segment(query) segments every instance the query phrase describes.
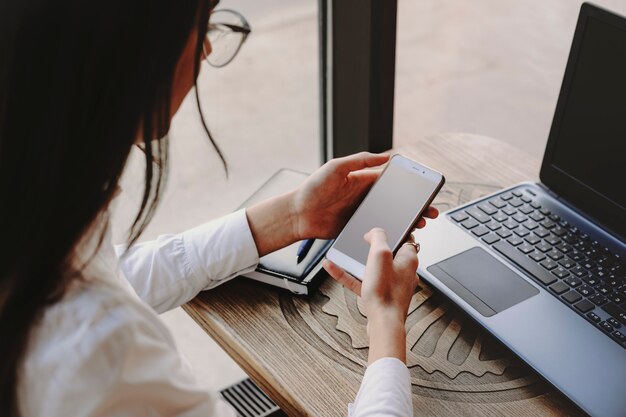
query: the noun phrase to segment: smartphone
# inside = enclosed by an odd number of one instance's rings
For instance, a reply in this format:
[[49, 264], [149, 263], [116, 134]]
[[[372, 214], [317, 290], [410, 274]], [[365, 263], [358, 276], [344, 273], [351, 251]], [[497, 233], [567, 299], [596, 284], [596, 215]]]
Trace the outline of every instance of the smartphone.
[[362, 280], [369, 251], [369, 245], [364, 239], [364, 235], [374, 227], [380, 227], [386, 231], [389, 244], [394, 254], [412, 231], [424, 211], [431, 203], [445, 182], [444, 176], [439, 172], [398, 154], [392, 157], [386, 167], [363, 200], [326, 254], [326, 258], [333, 262], [358, 279]]

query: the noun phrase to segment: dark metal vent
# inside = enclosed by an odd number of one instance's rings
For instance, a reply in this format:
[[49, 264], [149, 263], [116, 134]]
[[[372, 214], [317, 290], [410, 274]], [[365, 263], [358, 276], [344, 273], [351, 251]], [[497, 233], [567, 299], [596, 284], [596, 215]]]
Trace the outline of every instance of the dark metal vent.
[[266, 417], [283, 416], [285, 415], [275, 403], [249, 379], [248, 378], [221, 391], [222, 396], [236, 411], [239, 417]]

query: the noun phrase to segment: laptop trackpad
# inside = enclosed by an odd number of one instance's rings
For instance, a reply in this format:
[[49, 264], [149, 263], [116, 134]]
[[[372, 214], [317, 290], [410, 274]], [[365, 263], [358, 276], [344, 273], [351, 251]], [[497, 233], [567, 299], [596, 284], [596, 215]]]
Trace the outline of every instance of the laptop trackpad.
[[537, 289], [480, 247], [475, 247], [431, 266], [426, 269], [450, 289], [484, 316], [491, 316], [533, 296], [539, 293]]

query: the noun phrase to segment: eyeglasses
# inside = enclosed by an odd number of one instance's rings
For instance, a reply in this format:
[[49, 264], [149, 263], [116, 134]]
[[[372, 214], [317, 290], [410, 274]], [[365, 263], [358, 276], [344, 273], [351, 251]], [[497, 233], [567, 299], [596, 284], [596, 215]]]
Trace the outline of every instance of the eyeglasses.
[[207, 62], [212, 66], [218, 68], [225, 66], [232, 61], [251, 32], [250, 26], [246, 19], [240, 14], [232, 10], [224, 9], [212, 11], [207, 33], [207, 38], [211, 45], [212, 49], [211, 53], [207, 55], [206, 50], [204, 50]]

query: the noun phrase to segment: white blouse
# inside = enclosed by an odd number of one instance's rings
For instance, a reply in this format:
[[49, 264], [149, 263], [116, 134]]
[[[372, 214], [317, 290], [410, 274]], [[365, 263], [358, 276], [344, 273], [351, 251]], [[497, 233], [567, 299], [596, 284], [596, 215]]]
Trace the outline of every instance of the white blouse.
[[[216, 286], [242, 273], [255, 269], [259, 256], [243, 209], [232, 214], [177, 235], [164, 235], [152, 241], [135, 245], [122, 257], [125, 247], [112, 245], [107, 221], [100, 222], [107, 233], [98, 247], [101, 233], [95, 232], [84, 239], [77, 250], [76, 259], [83, 268], [83, 280], [75, 282], [62, 300], [48, 308], [33, 331], [19, 376], [18, 397], [20, 410], [23, 417], [112, 416], [186, 416], [221, 417], [236, 416], [235, 411], [216, 394], [203, 389], [197, 385], [191, 368], [178, 351], [171, 335], [156, 315], [185, 303], [202, 291]], [[407, 367], [398, 359], [384, 358], [367, 367], [356, 401], [348, 406], [348, 415], [353, 417], [378, 416], [412, 416], [410, 377]]]

